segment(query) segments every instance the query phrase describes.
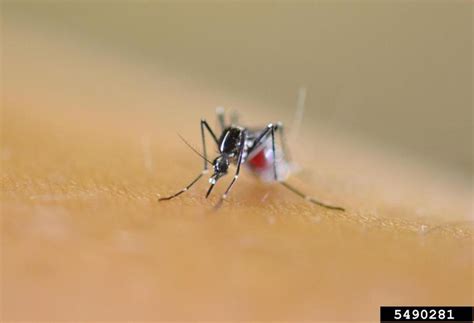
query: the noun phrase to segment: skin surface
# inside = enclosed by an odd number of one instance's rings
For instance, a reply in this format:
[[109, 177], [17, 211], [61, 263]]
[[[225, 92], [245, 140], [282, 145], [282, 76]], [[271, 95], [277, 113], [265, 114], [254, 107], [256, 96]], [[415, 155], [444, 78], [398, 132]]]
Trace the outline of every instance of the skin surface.
[[52, 39], [42, 32], [10, 27], [5, 33], [2, 70], [1, 205], [1, 318], [5, 320], [246, 320], [250, 319], [307, 320], [378, 320], [380, 304], [472, 305], [473, 299], [471, 187], [407, 159], [323, 128], [303, 128], [298, 142], [292, 142], [294, 156], [303, 169], [290, 182], [317, 198], [347, 208], [347, 212], [330, 211], [308, 203], [281, 187], [262, 184], [244, 169], [228, 200], [218, 212], [212, 209], [232, 176], [222, 180], [208, 200], [203, 197], [209, 184], [204, 180], [178, 199], [158, 204], [157, 198], [178, 191], [201, 171], [202, 160], [180, 141], [177, 131], [200, 150], [199, 119], [205, 116], [213, 126], [213, 107], [223, 102], [238, 108], [245, 121], [258, 126], [280, 117], [271, 107], [162, 71], [131, 63], [65, 39]]

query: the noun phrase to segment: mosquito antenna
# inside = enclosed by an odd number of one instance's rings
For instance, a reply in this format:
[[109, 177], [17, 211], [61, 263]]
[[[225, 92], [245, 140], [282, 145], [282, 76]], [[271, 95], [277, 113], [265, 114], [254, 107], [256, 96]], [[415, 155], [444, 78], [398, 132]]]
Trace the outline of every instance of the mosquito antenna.
[[210, 161], [206, 158], [199, 152], [190, 144], [178, 133], [178, 135], [183, 142], [192, 150], [203, 159], [208, 162], [208, 163], [212, 165], [212, 162]]

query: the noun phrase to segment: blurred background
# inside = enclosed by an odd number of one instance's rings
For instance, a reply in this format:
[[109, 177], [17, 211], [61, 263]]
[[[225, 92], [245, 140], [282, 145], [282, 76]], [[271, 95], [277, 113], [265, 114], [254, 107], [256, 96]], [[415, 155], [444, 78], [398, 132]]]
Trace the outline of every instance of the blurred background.
[[309, 127], [327, 126], [396, 150], [400, 154], [419, 158], [421, 162], [452, 171], [469, 180], [472, 168], [472, 6], [466, 1], [405, 2], [401, 4], [389, 1], [378, 2], [282, 1], [236, 1], [232, 2], [196, 1], [90, 1], [2, 1], [2, 24], [26, 23], [35, 28], [47, 29], [58, 38], [77, 39], [91, 47], [106, 48], [111, 56], [144, 65], [151, 69], [163, 69], [179, 77], [266, 103], [286, 120], [292, 120], [298, 87], [306, 85], [308, 92], [305, 125]]
[[[378, 320], [380, 304], [473, 305], [472, 116], [472, 4], [468, 1], [105, 1], [46, 1], [4, 0], [0, 2], [1, 42], [1, 233], [1, 319], [8, 320], [320, 320]], [[292, 153], [302, 170], [290, 179], [292, 184], [326, 202], [345, 207], [347, 212], [333, 212], [306, 202], [277, 185], [262, 185], [244, 170], [225, 205], [217, 213], [211, 210], [231, 176], [225, 177], [209, 199], [203, 198], [208, 184], [205, 179], [174, 201], [159, 204], [156, 197], [174, 193], [198, 174], [203, 162], [178, 139], [177, 131], [199, 149], [199, 118], [204, 117], [213, 125], [217, 105], [240, 112], [244, 125], [261, 126], [280, 120], [288, 126]], [[306, 87], [306, 108], [299, 133], [291, 133], [299, 88]]]

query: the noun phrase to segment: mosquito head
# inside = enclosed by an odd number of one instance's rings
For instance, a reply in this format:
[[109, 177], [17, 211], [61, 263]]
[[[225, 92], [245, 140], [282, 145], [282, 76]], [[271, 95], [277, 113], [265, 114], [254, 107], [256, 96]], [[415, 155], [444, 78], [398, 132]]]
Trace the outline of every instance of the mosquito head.
[[227, 173], [230, 162], [227, 156], [223, 155], [220, 156], [213, 160], [214, 175], [212, 177], [216, 180], [223, 176]]
[[230, 164], [229, 158], [225, 155], [222, 155], [218, 157], [212, 162], [214, 170], [214, 174], [210, 177], [209, 181], [211, 185], [206, 195], [206, 197], [208, 197], [212, 190], [218, 179], [227, 174], [228, 169]]

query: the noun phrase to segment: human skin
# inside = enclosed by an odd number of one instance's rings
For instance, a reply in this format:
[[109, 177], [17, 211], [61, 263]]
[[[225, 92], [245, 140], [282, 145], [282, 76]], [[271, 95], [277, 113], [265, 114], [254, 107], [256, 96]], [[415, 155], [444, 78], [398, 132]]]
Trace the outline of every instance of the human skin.
[[229, 198], [219, 210], [212, 210], [230, 177], [222, 181], [209, 199], [203, 198], [208, 184], [204, 180], [175, 200], [157, 203], [158, 197], [174, 193], [200, 172], [203, 162], [178, 139], [177, 131], [199, 149], [199, 117], [212, 117], [212, 107], [226, 99], [236, 106], [241, 106], [245, 120], [273, 121], [272, 110], [261, 103], [219, 92], [211, 87], [180, 79], [171, 73], [148, 71], [67, 42], [61, 43], [20, 30], [10, 30], [4, 57], [2, 115], [1, 275], [2, 319], [9, 320], [230, 320], [268, 319], [289, 320], [377, 320], [380, 305], [472, 305], [472, 228], [470, 216], [470, 190], [411, 161], [403, 163], [392, 154], [334, 135], [331, 131], [307, 129], [301, 132], [299, 143], [292, 146], [304, 170], [290, 181], [316, 198], [347, 208], [346, 212], [332, 211], [310, 204], [278, 185], [265, 185], [244, 170]]

